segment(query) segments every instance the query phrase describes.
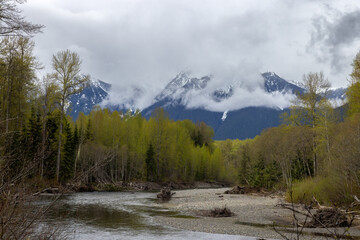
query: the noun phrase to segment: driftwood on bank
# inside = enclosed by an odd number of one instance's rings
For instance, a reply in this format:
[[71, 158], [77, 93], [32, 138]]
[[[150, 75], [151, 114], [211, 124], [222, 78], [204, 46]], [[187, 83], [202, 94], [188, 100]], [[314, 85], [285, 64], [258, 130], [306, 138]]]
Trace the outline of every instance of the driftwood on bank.
[[352, 223], [354, 219], [354, 215], [351, 213], [337, 208], [321, 206], [316, 200], [315, 203], [315, 207], [318, 209], [315, 209], [311, 206], [305, 206], [302, 210], [300, 206], [296, 207], [292, 204], [280, 204], [276, 205], [290, 210], [294, 213], [299, 214], [305, 216], [307, 220], [302, 224], [298, 223], [298, 225], [308, 228], [330, 228], [347, 227], [351, 227]]
[[176, 194], [174, 193], [176, 192], [172, 192], [170, 188], [166, 187], [163, 187], [161, 190], [161, 192], [157, 194], [157, 198], [164, 199], [162, 200], [167, 200], [171, 199], [172, 195]]
[[226, 194], [245, 194], [245, 189], [244, 187], [237, 186], [233, 187], [231, 190], [227, 190], [223, 193]]
[[42, 194], [58, 194], [60, 193], [59, 188], [56, 188], [51, 187], [47, 188], [33, 194], [33, 196], [36, 196]]
[[350, 214], [346, 213], [343, 212], [336, 208], [327, 208], [323, 209], [318, 209], [315, 213], [311, 215], [311, 219], [309, 222], [305, 223], [305, 227], [310, 228], [327, 228], [346, 227], [350, 227], [352, 224], [353, 218]]
[[234, 216], [234, 214], [230, 209], [225, 206], [224, 208], [214, 208], [214, 209], [209, 211], [208, 214], [209, 217], [229, 217]]
[[261, 189], [245, 186], [240, 186], [238, 185], [232, 188], [233, 189], [227, 190], [223, 193], [225, 194], [242, 194], [257, 193], [261, 192], [264, 193]]
[[196, 214], [201, 216], [210, 217], [231, 217], [235, 215], [230, 209], [225, 206], [226, 207], [220, 208], [214, 208], [211, 210], [200, 210], [196, 211]]

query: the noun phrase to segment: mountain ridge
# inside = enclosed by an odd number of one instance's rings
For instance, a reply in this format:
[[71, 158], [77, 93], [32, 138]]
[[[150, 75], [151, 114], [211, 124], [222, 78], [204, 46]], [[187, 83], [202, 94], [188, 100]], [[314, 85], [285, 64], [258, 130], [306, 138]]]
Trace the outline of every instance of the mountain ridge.
[[[215, 135], [214, 139], [219, 140], [239, 138], [239, 139], [252, 138], [261, 133], [264, 129], [277, 126], [282, 123], [279, 115], [290, 110], [279, 107], [249, 106], [234, 110], [214, 111], [208, 110], [203, 107], [193, 108], [186, 108], [185, 100], [189, 94], [200, 93], [205, 90], [212, 79], [212, 76], [192, 77], [189, 72], [181, 72], [165, 86], [165, 87], [154, 99], [153, 103], [141, 110], [142, 115], [148, 119], [156, 108], [162, 107], [168, 114], [171, 120], [180, 120], [189, 119], [196, 123], [202, 121], [214, 128]], [[94, 106], [102, 103], [108, 99], [111, 85], [99, 80], [93, 80], [88, 88], [84, 89], [82, 92], [71, 97], [70, 101], [71, 109], [70, 115], [75, 119], [81, 111], [88, 115]], [[264, 80], [263, 87], [264, 92], [270, 94], [301, 94], [305, 91], [303, 88], [283, 79], [273, 72], [266, 72], [261, 74]], [[226, 85], [222, 88], [213, 90], [209, 95], [209, 99], [215, 103], [220, 103], [235, 97], [237, 85], [233, 85]], [[342, 88], [329, 91], [329, 99], [345, 99], [346, 89]], [[125, 104], [113, 105], [108, 103], [104, 106], [113, 110], [126, 111]], [[130, 98], [129, 102], [133, 101]]]

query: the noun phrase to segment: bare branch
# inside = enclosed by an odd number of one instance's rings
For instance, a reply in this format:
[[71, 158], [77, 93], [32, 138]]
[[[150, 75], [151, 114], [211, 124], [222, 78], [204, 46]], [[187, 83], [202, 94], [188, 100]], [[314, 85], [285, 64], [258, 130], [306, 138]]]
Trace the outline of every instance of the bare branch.
[[25, 18], [21, 15], [22, 11], [18, 9], [18, 4], [22, 4], [26, 2], [25, 0], [0, 0], [0, 36], [26, 36], [31, 37], [35, 34], [40, 33], [42, 28], [45, 26], [38, 24], [34, 24], [30, 22], [25, 20]]

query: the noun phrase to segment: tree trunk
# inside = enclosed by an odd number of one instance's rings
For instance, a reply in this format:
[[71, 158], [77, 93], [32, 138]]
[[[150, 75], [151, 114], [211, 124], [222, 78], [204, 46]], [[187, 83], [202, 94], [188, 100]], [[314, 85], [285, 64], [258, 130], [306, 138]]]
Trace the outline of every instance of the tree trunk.
[[63, 124], [64, 106], [64, 100], [62, 100], [61, 112], [59, 128], [59, 132], [58, 147], [57, 159], [56, 168], [56, 182], [59, 182], [60, 164], [61, 158], [61, 152], [62, 136]]
[[10, 58], [8, 67], [7, 72], [7, 87], [6, 104], [6, 118], [5, 133], [8, 133], [9, 129], [10, 108], [11, 102], [12, 81], [11, 76], [12, 61], [13, 59], [12, 51], [10, 49]]
[[8, 75], [8, 84], [7, 95], [6, 112], [6, 122], [5, 133], [8, 133], [9, 131], [9, 126], [10, 114], [11, 98], [12, 85], [12, 81]]
[[313, 172], [314, 178], [317, 174], [318, 170], [317, 167], [318, 169], [317, 156], [317, 152], [315, 151], [317, 151], [316, 147], [317, 149], [316, 138], [316, 134], [315, 123], [314, 125], [315, 120], [313, 120], [312, 130], [313, 130], [312, 148], [313, 152], [313, 165], [314, 169]]
[[81, 149], [82, 142], [81, 144], [81, 141], [78, 147], [78, 150], [76, 156], [74, 166], [74, 178], [73, 176], [74, 180], [76, 176], [76, 169], [77, 171], [76, 166], [77, 168], [77, 162], [80, 157]]
[[43, 178], [44, 170], [45, 151], [46, 139], [46, 117], [43, 121], [43, 126], [42, 143], [42, 152], [40, 171], [40, 176], [41, 180]]

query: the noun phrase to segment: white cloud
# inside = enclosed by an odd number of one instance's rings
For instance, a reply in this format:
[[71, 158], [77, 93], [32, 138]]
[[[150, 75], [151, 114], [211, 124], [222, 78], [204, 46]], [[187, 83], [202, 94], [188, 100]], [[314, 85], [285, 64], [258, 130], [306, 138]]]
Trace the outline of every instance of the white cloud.
[[233, 96], [220, 102], [215, 102], [207, 92], [197, 93], [192, 92], [188, 97], [185, 103], [188, 108], [203, 108], [212, 111], [216, 112], [231, 111], [236, 110], [247, 107], [251, 107], [264, 106], [272, 108], [285, 109], [283, 108], [289, 107], [290, 102], [294, 99], [295, 95], [291, 94], [273, 93], [273, 94], [265, 92], [262, 88], [257, 88], [251, 91], [243, 88], [235, 88]]
[[[246, 75], [252, 79], [242, 79], [240, 78], [234, 81], [230, 80], [227, 81], [221, 86], [211, 83], [219, 83], [213, 76], [206, 88], [199, 90], [190, 90], [183, 98], [183, 104], [188, 108], [201, 108], [216, 112], [231, 111], [252, 106], [266, 106], [266, 107], [282, 109], [289, 107], [290, 103], [295, 98], [295, 94], [289, 93], [276, 92], [268, 93], [264, 88], [264, 80], [261, 74], [248, 74]], [[233, 91], [231, 96], [221, 101], [215, 101], [213, 95], [214, 91], [222, 88], [225, 91], [224, 86], [231, 86]]]
[[[137, 85], [144, 89], [144, 98], [137, 99], [139, 106], [143, 107], [173, 78], [182, 70], [190, 70], [197, 75], [214, 75], [214, 81], [210, 84], [212, 88], [221, 87], [232, 81], [240, 81], [250, 89], [247, 93], [240, 89], [238, 91], [243, 97], [236, 102], [222, 103], [224, 105], [241, 105], [247, 95], [250, 101], [251, 95], [256, 94], [259, 78], [253, 77], [264, 71], [273, 71], [288, 80], [301, 80], [303, 74], [322, 70], [335, 87], [347, 85], [346, 79], [351, 70], [350, 64], [359, 47], [356, 36], [351, 38], [347, 48], [341, 48], [339, 58], [343, 67], [333, 72], [333, 58], [325, 52], [318, 52], [329, 47], [324, 39], [316, 36], [337, 36], [342, 31], [336, 31], [348, 12], [359, 11], [360, 1], [354, 0], [334, 1], [320, 0], [316, 1], [264, 0], [209, 0], [205, 1], [197, 0], [110, 0], [104, 1], [86, 0], [29, 0], [22, 7], [28, 20], [45, 25], [44, 33], [36, 36], [36, 53], [47, 67], [46, 72], [49, 68], [52, 54], [67, 48], [77, 51], [83, 59], [83, 71], [106, 82], [113, 84], [115, 90], [112, 98], [113, 102], [125, 100], [122, 96], [130, 94], [129, 85]], [[327, 25], [321, 25], [317, 20], [322, 16], [327, 19]], [[324, 33], [319, 31], [316, 25], [323, 26]], [[221, 108], [219, 103], [216, 109]]]

